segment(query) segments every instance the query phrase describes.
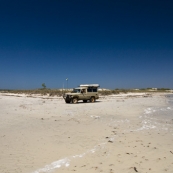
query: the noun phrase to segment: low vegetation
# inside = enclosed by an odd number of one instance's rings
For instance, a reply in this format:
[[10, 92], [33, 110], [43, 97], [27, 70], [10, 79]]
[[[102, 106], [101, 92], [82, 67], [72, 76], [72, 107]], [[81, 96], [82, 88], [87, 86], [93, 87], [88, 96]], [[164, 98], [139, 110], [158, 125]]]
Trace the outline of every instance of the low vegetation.
[[1, 90], [6, 93], [21, 94], [26, 94], [30, 95], [35, 94], [43, 95], [54, 96], [62, 96], [64, 92], [65, 92], [67, 91], [62, 91], [58, 89], [50, 89], [45, 88], [41, 89], [27, 90]]
[[103, 95], [119, 94], [122, 93], [142, 93], [140, 92], [150, 93], [155, 92], [153, 93], [158, 92], [166, 92], [171, 91], [171, 89], [165, 88], [151, 89], [153, 88], [145, 88], [141, 89], [121, 89], [107, 90], [99, 91], [100, 94]]
[[[26, 94], [30, 95], [35, 94], [51, 96], [61, 96], [65, 93], [70, 92], [69, 90], [55, 89], [49, 89], [44, 86], [42, 86], [44, 87], [40, 89], [28, 90], [2, 90], [1, 88], [0, 92], [8, 93], [21, 94]], [[171, 89], [165, 88], [160, 88], [153, 90], [152, 88], [148, 88], [144, 89], [146, 88], [137, 90], [131, 89], [121, 89], [105, 90], [99, 90], [99, 94], [102, 95], [121, 94], [119, 93], [130, 93], [128, 92], [135, 93], [146, 92], [150, 93], [155, 92], [166, 92], [170, 90]]]

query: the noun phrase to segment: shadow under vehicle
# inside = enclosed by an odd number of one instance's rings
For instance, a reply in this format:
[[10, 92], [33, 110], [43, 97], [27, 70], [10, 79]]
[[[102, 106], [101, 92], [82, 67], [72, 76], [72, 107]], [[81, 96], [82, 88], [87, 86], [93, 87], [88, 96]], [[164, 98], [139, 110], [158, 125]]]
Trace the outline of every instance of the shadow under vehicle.
[[91, 101], [89, 102], [93, 103], [97, 100], [95, 99], [99, 99], [98, 90], [99, 84], [83, 84], [78, 87], [73, 89], [74, 90], [70, 93], [65, 93], [63, 96], [64, 99], [66, 103], [72, 103], [76, 104], [79, 100], [83, 100], [83, 102]]

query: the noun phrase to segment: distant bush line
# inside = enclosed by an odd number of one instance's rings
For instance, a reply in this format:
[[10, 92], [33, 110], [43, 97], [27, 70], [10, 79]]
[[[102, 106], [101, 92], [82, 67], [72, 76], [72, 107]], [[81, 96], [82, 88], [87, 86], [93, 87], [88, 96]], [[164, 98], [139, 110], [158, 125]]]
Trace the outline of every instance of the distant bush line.
[[126, 94], [127, 93], [141, 93], [145, 92], [150, 93], [155, 92], [153, 93], [158, 92], [166, 92], [170, 90], [171, 89], [163, 88], [155, 90], [150, 89], [146, 88], [148, 89], [141, 89], [137, 90], [131, 89], [119, 89], [109, 90], [105, 90], [99, 91], [99, 94], [104, 95], [118, 94], [122, 93]]
[[42, 89], [27, 90], [0, 90], [6, 93], [21, 94], [26, 94], [30, 95], [35, 94], [43, 95], [54, 96], [62, 96], [64, 92], [68, 92], [66, 91], [62, 91], [58, 89], [49, 89], [45, 88], [44, 90], [44, 88]]
[[[43, 89], [26, 90], [10, 90], [4, 89], [6, 90], [0, 89], [0, 92], [8, 93], [21, 94], [26, 94], [30, 95], [35, 94], [52, 96], [61, 96], [65, 93], [70, 92], [69, 90], [63, 90], [62, 92], [62, 89], [55, 89], [41, 88]], [[151, 88], [147, 88], [145, 89], [141, 89], [137, 90], [131, 89], [122, 89], [106, 90], [100, 90], [98, 91], [100, 95], [109, 95], [114, 94], [127, 93], [131, 92], [132, 93], [149, 92], [151, 93], [152, 92], [165, 92], [171, 90], [167, 88], [159, 88], [156, 90], [152, 90]]]

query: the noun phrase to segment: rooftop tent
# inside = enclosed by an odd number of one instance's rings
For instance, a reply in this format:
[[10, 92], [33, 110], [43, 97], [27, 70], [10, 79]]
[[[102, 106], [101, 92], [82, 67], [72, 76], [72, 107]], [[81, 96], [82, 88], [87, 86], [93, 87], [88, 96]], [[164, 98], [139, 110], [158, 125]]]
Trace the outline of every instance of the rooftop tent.
[[100, 87], [99, 84], [81, 84], [80, 87]]

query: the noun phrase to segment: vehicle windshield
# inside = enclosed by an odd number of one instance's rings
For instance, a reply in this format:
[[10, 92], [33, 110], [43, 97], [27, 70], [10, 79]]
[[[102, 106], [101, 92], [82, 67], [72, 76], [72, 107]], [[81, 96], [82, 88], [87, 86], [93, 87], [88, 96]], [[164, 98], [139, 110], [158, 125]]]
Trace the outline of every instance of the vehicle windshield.
[[80, 89], [73, 89], [72, 93], [80, 93]]

